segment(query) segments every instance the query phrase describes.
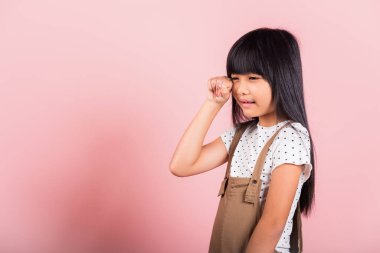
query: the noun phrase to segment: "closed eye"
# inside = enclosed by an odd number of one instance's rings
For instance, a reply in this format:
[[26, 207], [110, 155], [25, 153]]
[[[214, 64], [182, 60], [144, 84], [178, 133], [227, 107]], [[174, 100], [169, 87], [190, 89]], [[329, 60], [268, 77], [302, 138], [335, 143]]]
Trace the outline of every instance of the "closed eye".
[[[260, 78], [256, 77], [251, 77], [248, 79], [251, 79], [256, 80]], [[233, 77], [232, 76], [231, 80], [235, 80], [239, 78]]]

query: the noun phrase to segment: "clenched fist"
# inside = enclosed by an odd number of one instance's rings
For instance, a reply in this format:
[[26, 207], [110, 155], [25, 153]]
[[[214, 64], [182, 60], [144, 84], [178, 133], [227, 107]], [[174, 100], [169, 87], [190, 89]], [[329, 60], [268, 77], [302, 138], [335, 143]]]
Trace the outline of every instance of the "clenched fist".
[[207, 84], [208, 90], [208, 94], [207, 99], [210, 101], [217, 103], [223, 104], [227, 102], [230, 96], [232, 90], [233, 82], [226, 76], [217, 76], [219, 77], [214, 77], [209, 79]]

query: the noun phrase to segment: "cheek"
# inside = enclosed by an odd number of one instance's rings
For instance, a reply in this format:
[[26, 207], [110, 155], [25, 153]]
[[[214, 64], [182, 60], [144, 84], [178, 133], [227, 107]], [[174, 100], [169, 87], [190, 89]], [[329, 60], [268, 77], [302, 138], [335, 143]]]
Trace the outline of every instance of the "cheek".
[[271, 94], [272, 92], [270, 87], [269, 84], [267, 84], [262, 86], [259, 92], [262, 99], [260, 100], [264, 101], [262, 102], [269, 105], [271, 102], [272, 98], [272, 94]]
[[237, 99], [238, 95], [237, 89], [236, 88], [232, 88], [231, 92], [233, 97], [236, 99]]

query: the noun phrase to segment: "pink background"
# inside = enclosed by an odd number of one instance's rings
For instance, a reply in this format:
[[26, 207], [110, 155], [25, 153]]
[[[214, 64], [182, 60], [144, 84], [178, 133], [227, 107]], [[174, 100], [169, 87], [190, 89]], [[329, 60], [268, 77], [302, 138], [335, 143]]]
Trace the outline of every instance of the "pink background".
[[[316, 205], [310, 219], [303, 218], [304, 252], [379, 252], [380, 217], [379, 176], [379, 119], [380, 113], [379, 96], [380, 18], [378, 1], [317, 1], [305, 3], [300, 1], [94, 1], [2, 0], [0, 4], [0, 239], [0, 252], [10, 253], [111, 252], [206, 252], [218, 203], [217, 192], [225, 171], [225, 165], [194, 177], [178, 178], [169, 173], [169, 162], [180, 137], [206, 98], [206, 82], [208, 78], [225, 74], [226, 55], [233, 43], [244, 33], [263, 26], [288, 29], [299, 39], [303, 64], [305, 95], [311, 133], [316, 145]], [[215, 139], [230, 126], [230, 100], [214, 121], [204, 143]]]

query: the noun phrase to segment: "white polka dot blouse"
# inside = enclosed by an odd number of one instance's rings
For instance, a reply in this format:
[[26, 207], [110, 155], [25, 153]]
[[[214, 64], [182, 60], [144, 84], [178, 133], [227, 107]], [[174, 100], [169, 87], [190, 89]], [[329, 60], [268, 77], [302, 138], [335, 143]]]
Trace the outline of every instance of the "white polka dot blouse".
[[[299, 165], [303, 165], [303, 171], [300, 177], [297, 190], [288, 218], [287, 222], [280, 239], [275, 249], [280, 252], [290, 252], [290, 235], [292, 231], [293, 220], [293, 216], [295, 212], [303, 184], [310, 176], [312, 165], [310, 162], [310, 144], [309, 134], [306, 128], [297, 122], [292, 122], [291, 124], [281, 129], [277, 136], [269, 148], [268, 153], [265, 159], [263, 170], [261, 176], [262, 183], [261, 187], [260, 198], [261, 203], [265, 202], [269, 188], [272, 171], [282, 164], [289, 163]], [[252, 131], [248, 128], [244, 132], [236, 148], [231, 163], [230, 176], [235, 177], [251, 177], [259, 154], [265, 144], [276, 131], [282, 126], [288, 122], [288, 119], [269, 127], [265, 127], [258, 124], [256, 128]], [[220, 135], [228, 152], [231, 143], [237, 128], [232, 127]]]

